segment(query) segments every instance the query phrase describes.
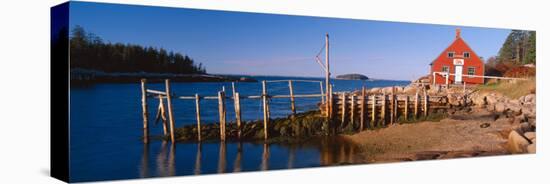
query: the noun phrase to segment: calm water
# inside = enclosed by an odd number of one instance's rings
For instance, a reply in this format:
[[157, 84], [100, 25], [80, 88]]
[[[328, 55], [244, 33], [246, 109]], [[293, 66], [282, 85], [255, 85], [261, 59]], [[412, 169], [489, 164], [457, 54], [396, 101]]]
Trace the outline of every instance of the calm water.
[[[349, 156], [354, 150], [353, 145], [347, 145], [336, 139], [317, 140], [297, 145], [293, 145], [238, 143], [226, 143], [178, 144], [174, 145], [160, 141], [153, 141], [145, 146], [141, 141], [142, 131], [140, 92], [139, 82], [134, 84], [100, 84], [89, 87], [71, 89], [70, 134], [70, 175], [73, 182], [84, 181], [122, 179], [165, 176], [203, 174], [310, 167], [354, 162]], [[224, 85], [228, 95], [231, 95], [231, 83], [172, 83], [172, 90], [178, 95], [193, 96], [196, 92], [202, 96], [215, 96]], [[365, 84], [368, 88], [398, 85], [407, 85], [409, 81], [366, 81], [334, 80], [334, 91], [348, 91], [361, 88]], [[196, 123], [194, 105], [194, 100], [173, 100], [176, 126]], [[244, 120], [254, 120], [263, 118], [260, 100], [244, 99], [241, 102], [242, 116]], [[218, 120], [217, 100], [202, 100], [201, 105], [201, 118], [204, 123], [212, 123]], [[290, 113], [290, 103], [288, 99], [273, 99], [270, 108], [273, 117], [284, 117]], [[320, 83], [294, 82], [294, 94], [319, 94]], [[261, 95], [261, 83], [257, 83], [236, 83], [236, 89], [242, 95]], [[296, 107], [298, 112], [316, 109], [321, 98], [296, 98]], [[288, 83], [268, 83], [268, 94], [288, 94]], [[158, 101], [150, 98], [149, 104], [150, 119], [154, 118]], [[150, 125], [150, 132], [154, 135], [162, 134], [162, 125]], [[226, 118], [230, 121], [234, 121], [234, 116], [232, 103], [227, 103], [228, 113]], [[254, 77], [259, 80], [305, 79], [303, 78], [271, 77]], [[148, 88], [163, 90], [165, 85], [159, 83], [148, 84]], [[306, 80], [324, 80], [320, 78], [306, 78]]]

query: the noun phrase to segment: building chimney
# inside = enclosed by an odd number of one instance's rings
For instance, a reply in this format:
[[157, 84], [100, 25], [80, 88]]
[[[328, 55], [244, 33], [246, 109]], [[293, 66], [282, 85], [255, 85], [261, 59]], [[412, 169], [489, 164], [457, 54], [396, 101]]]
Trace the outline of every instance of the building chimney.
[[460, 32], [461, 32], [460, 28], [456, 28], [456, 39], [460, 38]]

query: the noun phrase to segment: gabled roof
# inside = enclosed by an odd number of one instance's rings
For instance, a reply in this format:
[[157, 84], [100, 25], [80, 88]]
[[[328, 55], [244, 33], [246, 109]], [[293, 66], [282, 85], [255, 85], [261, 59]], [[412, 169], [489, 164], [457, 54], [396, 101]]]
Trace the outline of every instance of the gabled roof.
[[458, 28], [457, 27], [456, 32], [455, 40], [450, 44], [438, 55], [436, 57], [429, 65], [432, 65], [437, 59], [438, 58], [443, 54], [452, 46], [459, 41], [461, 41], [466, 47], [469, 50], [476, 56], [481, 60], [475, 51], [469, 46], [465, 40], [463, 40], [460, 34], [460, 28]]

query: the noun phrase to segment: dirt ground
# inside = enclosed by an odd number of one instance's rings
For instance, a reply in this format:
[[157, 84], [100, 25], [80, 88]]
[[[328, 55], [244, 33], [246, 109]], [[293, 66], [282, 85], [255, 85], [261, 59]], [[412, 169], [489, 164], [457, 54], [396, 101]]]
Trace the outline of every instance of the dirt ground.
[[422, 122], [407, 124], [395, 124], [388, 127], [376, 130], [368, 130], [357, 134], [344, 136], [344, 138], [358, 145], [360, 151], [356, 152], [354, 160], [367, 163], [422, 160], [496, 155], [508, 154], [506, 147], [507, 136], [512, 126], [509, 118], [501, 117], [497, 117], [497, 115], [482, 109], [473, 109], [472, 112], [458, 112], [438, 122]]

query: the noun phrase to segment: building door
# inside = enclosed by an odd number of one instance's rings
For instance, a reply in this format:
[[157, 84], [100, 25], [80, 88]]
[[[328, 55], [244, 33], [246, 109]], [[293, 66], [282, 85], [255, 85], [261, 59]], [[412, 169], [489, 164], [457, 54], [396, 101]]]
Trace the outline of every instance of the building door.
[[463, 66], [461, 65], [456, 65], [455, 68], [455, 83], [457, 84], [461, 84], [462, 82], [462, 78]]

